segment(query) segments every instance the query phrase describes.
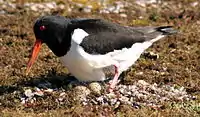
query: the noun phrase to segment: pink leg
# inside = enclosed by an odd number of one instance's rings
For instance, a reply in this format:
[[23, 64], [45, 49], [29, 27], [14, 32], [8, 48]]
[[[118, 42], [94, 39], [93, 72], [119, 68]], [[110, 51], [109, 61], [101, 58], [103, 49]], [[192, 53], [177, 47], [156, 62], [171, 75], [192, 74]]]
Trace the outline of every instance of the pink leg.
[[115, 65], [114, 64], [115, 70], [115, 74], [113, 80], [112, 80], [110, 85], [109, 88], [109, 92], [112, 92], [118, 82], [119, 72], [118, 71], [118, 67]]

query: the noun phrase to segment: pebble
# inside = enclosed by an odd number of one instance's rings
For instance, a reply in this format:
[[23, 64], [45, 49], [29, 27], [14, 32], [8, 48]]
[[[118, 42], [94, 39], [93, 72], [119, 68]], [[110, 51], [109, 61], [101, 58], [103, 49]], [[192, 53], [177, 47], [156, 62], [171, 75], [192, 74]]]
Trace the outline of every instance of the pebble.
[[121, 14], [120, 15], [120, 16], [126, 18], [127, 16], [127, 15], [123, 13]]
[[[168, 85], [158, 86], [155, 82], [154, 84], [150, 84], [143, 80], [139, 80], [134, 83], [135, 84], [129, 85], [124, 85], [120, 84], [116, 86], [116, 92], [106, 93], [101, 93], [101, 91], [102, 87], [101, 87], [100, 83], [94, 82], [88, 84], [88, 88], [77, 83], [77, 86], [74, 82], [74, 87], [70, 88], [74, 95], [74, 99], [78, 101], [81, 101], [83, 105], [93, 104], [96, 105], [111, 105], [115, 108], [119, 107], [121, 104], [125, 104], [133, 106], [135, 108], [139, 108], [142, 106], [140, 105], [148, 106], [153, 108], [157, 108], [161, 107], [160, 103], [168, 101], [187, 101], [196, 99], [196, 97], [188, 94], [187, 93], [184, 87], [178, 87], [175, 85]], [[54, 100], [61, 104], [66, 97], [66, 93], [65, 90], [57, 89], [58, 90], [50, 89], [46, 89], [35, 87], [33, 90], [29, 89], [24, 90], [24, 93], [25, 97], [21, 96], [21, 103], [24, 104], [28, 102], [31, 103], [35, 103], [38, 99], [34, 96], [44, 96], [45, 94], [44, 92], [52, 93], [54, 92], [58, 92], [61, 90], [60, 94], [56, 100]], [[94, 97], [88, 97], [91, 92], [99, 94]]]
[[200, 3], [197, 1], [194, 2], [193, 3], [192, 1], [191, 6], [195, 7]]
[[59, 6], [60, 9], [65, 9], [65, 5], [61, 4]]
[[25, 98], [20, 98], [21, 102], [21, 104], [25, 104], [26, 102]]
[[30, 6], [30, 10], [34, 11], [38, 11], [38, 9], [36, 5], [32, 5], [34, 6]]
[[35, 94], [33, 95], [40, 96], [44, 96], [44, 93], [41, 91], [37, 91], [33, 93]]
[[[120, 104], [126, 104], [131, 105], [136, 108], [140, 108], [140, 105], [144, 105], [153, 107], [154, 108], [160, 107], [160, 106], [159, 102], [163, 102], [173, 100], [177, 100], [182, 101], [192, 99], [193, 97], [187, 94], [187, 93], [184, 89], [184, 87], [176, 88], [176, 90], [173, 86], [168, 86], [158, 87], [158, 85], [156, 83], [152, 84], [150, 84], [144, 81], [145, 80], [140, 80], [131, 85], [117, 85], [116, 88], [119, 93], [117, 94], [113, 93], [103, 94], [98, 97], [97, 97], [91, 101], [88, 99], [89, 102], [87, 103], [99, 104], [106, 105], [104, 104], [109, 104], [114, 106]], [[170, 90], [168, 90], [169, 88], [170, 87]], [[134, 105], [137, 104], [137, 106]]]
[[27, 89], [27, 91], [26, 89], [24, 93], [25, 95], [25, 96], [29, 98], [34, 96], [34, 94], [31, 89]]
[[65, 91], [64, 93], [63, 91], [59, 96], [61, 97], [66, 95]]
[[151, 59], [155, 60], [158, 59], [159, 59], [159, 55], [153, 52], [144, 52], [144, 54], [143, 55], [148, 58]]
[[91, 8], [86, 7], [82, 10], [86, 13], [90, 13], [92, 10]]
[[114, 106], [114, 108], [118, 108], [120, 106], [121, 102], [119, 101], [117, 101]]
[[[80, 2], [67, 1], [70, 2], [74, 5], [70, 5], [69, 9], [65, 7], [64, 3], [62, 4], [57, 4], [57, 3], [53, 1], [51, 2], [43, 2], [37, 3], [29, 2], [25, 2], [23, 6], [24, 7], [30, 10], [35, 12], [44, 13], [44, 12], [49, 13], [51, 10], [64, 9], [62, 10], [67, 9], [69, 13], [70, 12], [76, 9], [81, 8], [83, 9], [83, 12], [89, 13], [93, 11], [93, 6], [91, 5], [87, 5], [85, 4], [89, 4], [90, 1]], [[157, 3], [161, 1], [156, 2], [158, 1], [156, 0], [135, 0], [134, 2], [118, 1], [113, 1], [113, 3], [108, 4], [108, 2], [100, 0], [98, 0], [97, 3], [97, 4], [101, 5], [99, 12], [102, 13], [117, 13], [115, 14], [123, 13], [119, 15], [122, 17], [125, 17], [126, 19], [127, 15], [125, 14], [124, 14], [126, 10], [125, 9], [126, 7], [130, 7], [130, 5], [135, 4], [142, 7], [142, 9], [148, 5], [150, 4], [151, 5], [155, 7], [158, 7]], [[15, 9], [17, 8], [17, 4], [14, 2], [1, 0], [0, 2], [1, 6], [4, 10], [0, 10], [0, 13], [7, 13], [6, 8]], [[199, 1], [195, 1], [191, 3], [191, 6], [195, 7], [199, 5]], [[168, 2], [163, 2], [163, 4], [166, 3]], [[6, 12], [1, 12], [4, 11]]]
[[135, 74], [139, 75], [143, 75], [145, 73], [141, 72], [139, 72]]
[[[73, 5], [68, 8], [66, 8], [64, 4], [57, 4], [57, 3], [53, 1], [54, 2], [45, 2], [37, 3], [29, 2], [25, 2], [22, 7], [23, 7], [34, 12], [41, 13], [48, 13], [52, 11], [50, 10], [64, 9], [62, 10], [67, 9], [69, 13], [70, 12], [74, 10], [78, 10], [76, 9], [81, 8], [83, 9], [83, 12], [89, 13], [93, 12], [93, 8], [95, 8], [91, 5], [87, 5], [85, 4], [90, 2], [88, 1], [82, 3], [78, 2], [73, 2]], [[126, 16], [128, 15], [124, 14], [125, 10], [124, 8], [128, 6], [127, 2], [121, 1], [115, 1], [111, 4], [107, 4], [106, 2], [102, 3], [99, 3], [103, 1], [99, 1], [98, 4], [102, 6], [99, 11], [101, 13], [114, 13], [118, 14], [121, 13], [120, 16], [123, 17], [128, 17]], [[3, 2], [0, 1], [1, 5], [2, 3], [2, 8], [6, 10], [1, 10], [0, 12], [3, 13], [2, 11], [6, 11], [4, 12], [7, 13], [6, 9], [8, 8], [12, 9], [16, 9], [17, 4], [13, 2], [7, 2], [9, 1]]]
[[56, 3], [54, 2], [48, 2], [50, 3], [46, 3], [45, 6], [50, 9], [53, 9], [57, 7]]
[[139, 80], [138, 83], [139, 84], [143, 86], [146, 86], [150, 84], [148, 83], [143, 80]]
[[135, 3], [143, 7], [146, 7], [147, 4], [153, 4], [157, 2], [157, 0], [136, 0]]
[[48, 89], [44, 90], [44, 92], [50, 93], [53, 92], [53, 89]]

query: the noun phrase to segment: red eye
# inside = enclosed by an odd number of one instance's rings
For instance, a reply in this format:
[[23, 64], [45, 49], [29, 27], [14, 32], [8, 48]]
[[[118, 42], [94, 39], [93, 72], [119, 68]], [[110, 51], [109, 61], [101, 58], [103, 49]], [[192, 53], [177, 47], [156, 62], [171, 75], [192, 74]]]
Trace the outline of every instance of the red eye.
[[42, 31], [46, 29], [46, 27], [44, 26], [40, 26], [40, 30]]

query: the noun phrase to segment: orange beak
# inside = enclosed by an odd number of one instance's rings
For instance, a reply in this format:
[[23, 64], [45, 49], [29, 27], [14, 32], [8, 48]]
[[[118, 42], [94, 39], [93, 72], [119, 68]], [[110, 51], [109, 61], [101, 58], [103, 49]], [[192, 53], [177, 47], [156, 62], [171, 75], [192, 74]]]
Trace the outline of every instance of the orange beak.
[[41, 47], [42, 43], [43, 42], [39, 39], [36, 39], [36, 41], [33, 48], [31, 56], [31, 58], [30, 58], [28, 63], [27, 66], [26, 74], [28, 74], [33, 64], [37, 57]]

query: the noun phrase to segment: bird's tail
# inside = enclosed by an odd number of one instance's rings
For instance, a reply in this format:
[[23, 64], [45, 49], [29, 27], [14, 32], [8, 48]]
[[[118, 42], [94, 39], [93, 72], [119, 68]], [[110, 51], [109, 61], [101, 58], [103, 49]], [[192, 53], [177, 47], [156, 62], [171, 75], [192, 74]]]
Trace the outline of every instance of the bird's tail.
[[158, 27], [157, 26], [156, 31], [162, 32], [163, 35], [169, 35], [176, 34], [178, 31], [171, 26], [160, 26], [162, 27]]

